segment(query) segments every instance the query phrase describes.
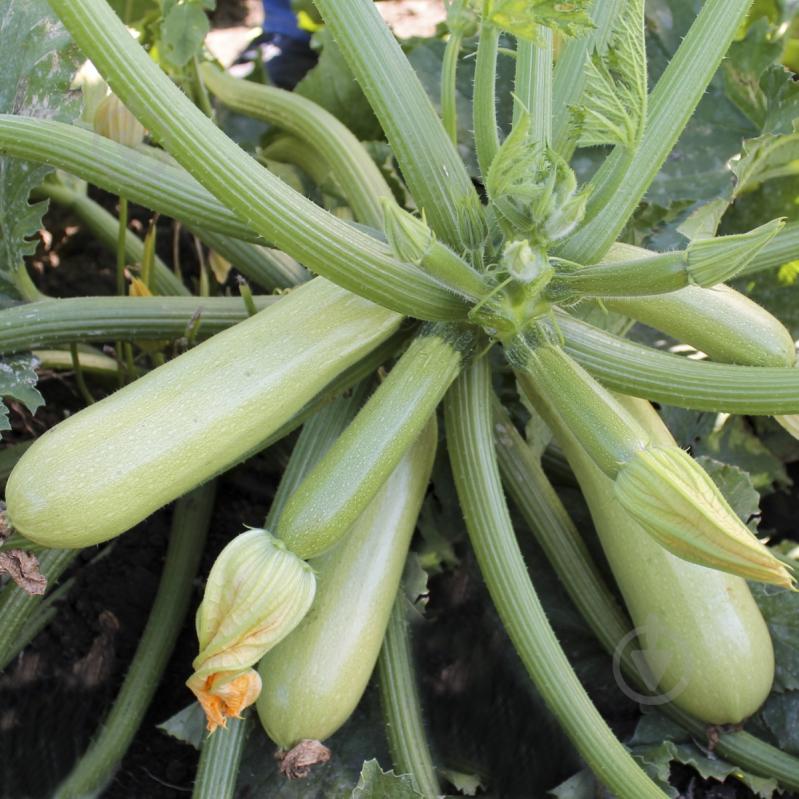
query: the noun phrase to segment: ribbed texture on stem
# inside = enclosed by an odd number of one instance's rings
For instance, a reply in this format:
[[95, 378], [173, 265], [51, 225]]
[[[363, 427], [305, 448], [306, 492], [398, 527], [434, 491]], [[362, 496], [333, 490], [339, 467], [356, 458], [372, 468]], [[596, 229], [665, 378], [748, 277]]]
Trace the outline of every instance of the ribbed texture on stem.
[[441, 795], [441, 791], [424, 729], [421, 704], [416, 680], [408, 625], [405, 615], [406, 600], [401, 586], [393, 605], [377, 666], [377, 670], [383, 714], [386, 724], [386, 732], [394, 768], [397, 773], [411, 775], [420, 793], [427, 799], [435, 799]]
[[235, 111], [269, 122], [301, 139], [305, 144], [318, 152], [330, 167], [359, 222], [379, 229], [382, 225], [381, 197], [393, 198], [392, 193], [376, 164], [356, 136], [334, 116], [317, 104], [297, 94], [273, 87], [233, 78], [212, 65], [204, 64], [200, 71], [210, 91], [224, 104]]
[[618, 392], [691, 409], [757, 415], [767, 415], [799, 413], [799, 369], [734, 365], [692, 360], [645, 346], [608, 333], [558, 311], [556, 318], [565, 340], [564, 350], [608, 388]]
[[265, 241], [248, 223], [242, 221], [184, 170], [173, 166], [163, 160], [116, 143], [82, 128], [49, 120], [0, 114], [0, 154], [47, 164], [66, 171], [114, 194], [125, 196], [130, 200], [198, 229], [209, 229], [249, 241]]
[[[243, 299], [233, 297], [81, 297], [43, 300], [5, 309], [0, 317], [0, 353], [20, 352], [39, 347], [48, 347], [76, 342], [122, 340], [156, 340], [177, 338], [184, 335], [193, 319], [197, 319], [196, 335], [199, 339], [206, 338], [246, 319], [248, 315]], [[257, 296], [253, 299], [259, 311], [279, 301], [279, 297]]]
[[418, 208], [424, 211], [431, 227], [444, 242], [459, 249], [461, 245], [462, 213], [480, 213], [478, 198], [458, 151], [444, 129], [426, 92], [399, 45], [371, 0], [316, 0], [316, 4], [342, 53], [380, 122], [400, 166], [401, 171]]
[[505, 627], [522, 661], [543, 698], [592, 770], [617, 795], [638, 799], [661, 799], [665, 796], [643, 772], [613, 734], [588, 697], [568, 661], [547, 619], [530, 579], [515, 537], [502, 489], [493, 447], [489, 365], [484, 357], [465, 371], [447, 395], [446, 405], [447, 437], [455, 482], [473, 549], [488, 589]]
[[239, 719], [231, 719], [223, 733], [207, 736], [203, 742], [199, 763], [191, 799], [234, 799], [239, 767], [247, 737], [251, 729], [252, 723], [249, 716]]
[[473, 122], [475, 147], [481, 174], [486, 179], [491, 165], [500, 147], [496, 111], [496, 71], [499, 36], [499, 30], [489, 23], [482, 23], [476, 58], [473, 101]]
[[145, 53], [104, 0], [52, 0], [51, 5], [80, 47], [107, 80], [116, 94], [161, 141], [174, 158], [193, 174], [198, 181], [262, 235], [302, 263], [340, 285], [388, 308], [422, 318], [446, 319], [461, 318], [467, 309], [462, 303], [419, 270], [391, 258], [383, 244], [319, 208], [260, 165], [235, 144], [184, 95]]

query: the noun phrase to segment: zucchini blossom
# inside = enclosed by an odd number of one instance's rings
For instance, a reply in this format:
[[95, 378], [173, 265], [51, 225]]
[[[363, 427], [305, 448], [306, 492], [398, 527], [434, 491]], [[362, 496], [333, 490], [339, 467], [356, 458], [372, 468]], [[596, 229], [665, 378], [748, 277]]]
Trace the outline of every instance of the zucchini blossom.
[[193, 662], [194, 672], [186, 683], [197, 698], [206, 714], [209, 732], [226, 726], [228, 717], [240, 717], [241, 712], [256, 700], [261, 690], [261, 678], [252, 667], [269, 650], [293, 630], [309, 610], [315, 594], [316, 578], [310, 566], [291, 552], [266, 529], [253, 529], [236, 537], [223, 549], [211, 569], [203, 598], [196, 615], [196, 626], [200, 652]]
[[615, 495], [621, 504], [647, 532], [678, 557], [705, 566], [729, 572], [745, 578], [793, 588], [793, 579], [789, 570], [754, 534], [737, 516], [708, 474], [685, 452], [678, 447], [651, 446], [633, 454], [630, 460], [621, 467], [615, 481]]

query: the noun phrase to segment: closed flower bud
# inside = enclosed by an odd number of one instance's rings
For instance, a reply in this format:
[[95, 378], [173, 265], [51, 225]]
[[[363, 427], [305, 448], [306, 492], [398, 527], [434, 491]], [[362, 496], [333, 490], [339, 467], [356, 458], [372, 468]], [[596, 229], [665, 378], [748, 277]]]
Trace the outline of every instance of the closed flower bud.
[[83, 97], [83, 107], [80, 120], [92, 127], [97, 109], [109, 92], [108, 85], [91, 62], [86, 60], [76, 74], [71, 87], [80, 90]]
[[693, 240], [685, 250], [687, 261], [686, 269], [689, 275], [690, 282], [700, 286], [709, 287], [728, 281], [741, 272], [763, 248], [784, 226], [784, 219], [775, 219], [746, 233]]
[[793, 580], [789, 571], [739, 519], [709, 476], [687, 453], [676, 447], [650, 447], [636, 453], [621, 468], [615, 481], [615, 495], [621, 504], [647, 532], [672, 553], [686, 560], [750, 579], [792, 588]]
[[142, 143], [145, 133], [145, 129], [115, 94], [109, 94], [98, 104], [93, 121], [95, 131], [101, 135], [125, 146], [135, 147]]
[[187, 682], [206, 713], [209, 732], [220, 726], [225, 727], [228, 717], [238, 717], [241, 711], [257, 699], [261, 688], [260, 677], [251, 667], [270, 649], [292, 631], [306, 614], [314, 598], [316, 581], [311, 567], [287, 549], [266, 530], [254, 529], [238, 536], [224, 548], [211, 569], [203, 599], [195, 617], [200, 652], [192, 664], [195, 671]]
[[540, 281], [543, 282], [552, 276], [553, 270], [549, 263], [546, 251], [540, 247], [531, 247], [529, 242], [525, 240], [514, 240], [505, 245], [503, 252], [501, 264], [503, 270], [517, 281], [528, 284]]

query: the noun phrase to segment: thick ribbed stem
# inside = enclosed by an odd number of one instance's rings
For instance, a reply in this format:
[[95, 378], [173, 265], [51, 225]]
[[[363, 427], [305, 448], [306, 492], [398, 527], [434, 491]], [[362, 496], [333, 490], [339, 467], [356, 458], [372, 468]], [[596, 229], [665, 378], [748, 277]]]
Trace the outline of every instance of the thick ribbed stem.
[[[129, 341], [170, 339], [183, 336], [193, 320], [197, 320], [196, 331], [200, 338], [208, 337], [246, 319], [248, 314], [244, 302], [236, 297], [201, 298], [197, 297], [80, 297], [82, 298], [52, 299], [11, 307], [0, 313], [0, 353], [9, 353], [68, 344], [75, 342], [123, 340]], [[277, 296], [255, 296], [254, 301], [259, 311], [280, 300]]]
[[357, 219], [363, 223], [379, 229], [382, 225], [381, 197], [394, 198], [379, 169], [359, 140], [338, 119], [315, 103], [297, 94], [272, 87], [233, 78], [210, 64], [202, 66], [202, 74], [210, 91], [224, 104], [238, 112], [271, 123], [299, 138], [307, 146], [318, 151], [335, 176]]
[[231, 718], [228, 722], [226, 729], [206, 737], [203, 742], [192, 795], [192, 799], [234, 799], [239, 768], [246, 740], [253, 727], [253, 722], [249, 714], [241, 718]]
[[498, 398], [493, 396], [494, 438], [498, 463], [505, 486], [562, 582], [574, 604], [606, 649], [610, 652], [629, 630], [630, 626], [626, 616], [594, 565], [586, 545], [530, 448], [515, 428]]
[[386, 723], [386, 732], [393, 764], [397, 773], [411, 775], [419, 792], [427, 799], [436, 799], [441, 795], [441, 791], [424, 729], [421, 704], [414, 670], [410, 637], [405, 612], [406, 599], [401, 587], [392, 609], [377, 665], [377, 669], [383, 713]]
[[461, 33], [451, 33], [446, 43], [441, 72], [441, 112], [443, 125], [453, 143], [457, 146], [457, 125], [456, 86], [458, 61], [463, 37]]
[[532, 82], [530, 86], [528, 110], [531, 116], [531, 124], [530, 137], [532, 142], [539, 146], [548, 146], [552, 141], [553, 82], [553, 32], [549, 27], [538, 26], [537, 33], [541, 44], [533, 44], [533, 59]]
[[478, 197], [457, 149], [446, 133], [426, 92], [399, 45], [371, 0], [314, 0], [317, 6], [381, 124], [398, 162], [404, 178], [419, 209], [424, 211], [431, 227], [440, 239], [458, 251], [462, 243], [461, 229], [465, 216], [481, 213]]
[[252, 225], [257, 232], [308, 267], [348, 289], [401, 313], [439, 319], [463, 318], [467, 306], [413, 266], [393, 259], [381, 243], [319, 208], [260, 165], [235, 144], [176, 87], [132, 37], [104, 0], [52, 0], [51, 5], [86, 56], [90, 58], [128, 108], [159, 138], [173, 157], [224, 203]]
[[562, 312], [556, 312], [556, 319], [564, 340], [564, 350], [604, 385], [617, 392], [691, 409], [757, 415], [799, 414], [799, 369], [734, 365], [692, 360], [639, 344], [603, 331]]
[[524, 665], [543, 698], [591, 769], [607, 787], [624, 799], [662, 799], [665, 795], [644, 773], [613, 734], [590, 700], [567, 659], [547, 619], [531, 581], [515, 537], [501, 485], [493, 444], [493, 425], [490, 394], [490, 368], [484, 357], [464, 372], [448, 394], [445, 405], [448, 444], [458, 496], [478, 563], [489, 592], [507, 631]]
[[500, 146], [496, 114], [496, 71], [499, 36], [498, 28], [489, 23], [483, 22], [480, 31], [475, 70], [473, 100], [473, 122], [475, 147], [481, 174], [485, 180], [493, 160]]
[[534, 348], [517, 339], [512, 344], [508, 352], [509, 360], [514, 367], [520, 387], [546, 421], [553, 412], [562, 415], [600, 468], [610, 477], [615, 477], [620, 467], [648, 445], [649, 439], [645, 431], [614, 397], [558, 346], [547, 344]]
[[208, 229], [248, 241], [267, 242], [254, 229], [221, 203], [184, 170], [154, 155], [161, 152], [150, 147], [145, 151], [124, 146], [82, 128], [48, 120], [0, 114], [0, 154], [50, 165], [68, 172], [111, 193], [128, 197], [131, 201], [202, 230]]

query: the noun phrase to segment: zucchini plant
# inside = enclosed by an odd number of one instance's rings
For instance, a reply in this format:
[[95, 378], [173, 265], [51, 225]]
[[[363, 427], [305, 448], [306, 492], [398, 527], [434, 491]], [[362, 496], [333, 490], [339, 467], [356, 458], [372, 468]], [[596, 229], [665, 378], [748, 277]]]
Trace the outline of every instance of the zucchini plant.
[[[593, 704], [550, 624], [520, 550], [502, 483], [537, 527], [554, 518], [570, 533], [568, 554], [548, 538], [547, 555], [597, 636], [612, 651], [624, 643], [628, 626], [542, 477], [532, 446], [542, 451], [547, 440], [516, 441], [525, 454], [514, 458], [495, 429], [512, 423], [491, 392], [499, 387], [510, 411], [532, 415], [540, 439], [554, 433], [586, 495], [603, 547], [640, 638], [643, 663], [622, 656], [622, 667], [646, 695], [667, 695], [670, 716], [689, 731], [742, 722], [760, 708], [774, 680], [773, 644], [745, 579], [794, 591], [793, 566], [748, 527], [705, 469], [672, 439], [650, 403], [723, 414], [781, 417], [788, 430], [799, 409], [799, 373], [792, 336], [777, 318], [724, 283], [792, 259], [799, 248], [799, 225], [777, 216], [742, 232], [716, 233], [726, 204], [711, 223], [695, 214], [687, 243], [654, 251], [620, 241], [747, 19], [749, 0], [706, 0], [656, 81], [648, 79], [644, 0], [579, 0], [565, 4], [503, 0], [450, 0], [437, 112], [408, 59], [370, 0], [315, 0], [316, 8], [378, 120], [411, 199], [403, 205], [368, 151], [339, 120], [307, 98], [231, 78], [189, 53], [182, 89], [155, 62], [105, 0], [48, 0], [53, 13], [112, 90], [114, 108], [129, 111], [158, 147], [113, 138], [18, 107], [0, 108], [0, 156], [53, 167], [180, 221], [257, 283], [291, 290], [270, 296], [212, 297], [204, 269], [198, 297], [153, 254], [154, 240], [131, 241], [123, 221], [116, 241], [120, 267], [139, 253], [147, 280], [127, 297], [56, 300], [36, 292], [19, 256], [2, 265], [26, 303], [0, 312], [0, 350], [68, 346], [78, 377], [91, 352], [77, 342], [118, 341], [116, 372], [127, 384], [55, 426], [24, 451], [7, 481], [5, 520], [18, 540], [61, 551], [105, 542], [288, 433], [383, 365], [382, 381], [341, 431], [303, 463], [264, 530], [250, 530], [229, 543], [212, 569], [196, 621], [200, 651], [187, 682], [205, 711], [215, 744], [203, 754], [203, 773], [228, 796], [236, 776], [215, 774], [213, 757], [235, 769], [244, 739], [236, 720], [254, 702], [266, 733], [285, 748], [334, 734], [358, 703], [389, 627], [379, 679], [409, 681], [392, 652], [403, 643], [399, 574], [429, 478], [436, 445], [436, 414], [443, 409], [445, 445], [470, 543], [495, 608], [532, 682], [595, 777], [619, 798], [663, 797], [665, 787], [631, 755]], [[331, 176], [352, 217], [313, 202], [232, 141], [213, 120], [208, 92], [224, 105], [271, 122], [303, 143], [283, 148], [311, 174]], [[721, 747], [733, 763], [799, 790], [799, 762], [747, 734], [721, 731]], [[692, 675], [657, 668], [657, 644], [642, 628], [651, 613], [689, 640]], [[38, 194], [72, 206], [109, 242], [114, 224], [63, 179], [36, 186]], [[395, 743], [417, 794], [438, 794], [426, 742]], [[713, 360], [690, 360], [624, 337], [636, 319], [701, 350]], [[472, 150], [458, 141], [458, 75], [473, 61]], [[190, 348], [172, 357], [163, 343], [183, 331]], [[513, 58], [513, 86], [497, 80], [501, 59]], [[512, 119], [501, 127], [496, 108], [502, 98], [512, 98]], [[524, 490], [534, 482], [544, 487], [537, 506]], [[6, 0], [7, 17], [24, 14], [17, 2]], [[361, 569], [376, 577], [353, 588]]]

